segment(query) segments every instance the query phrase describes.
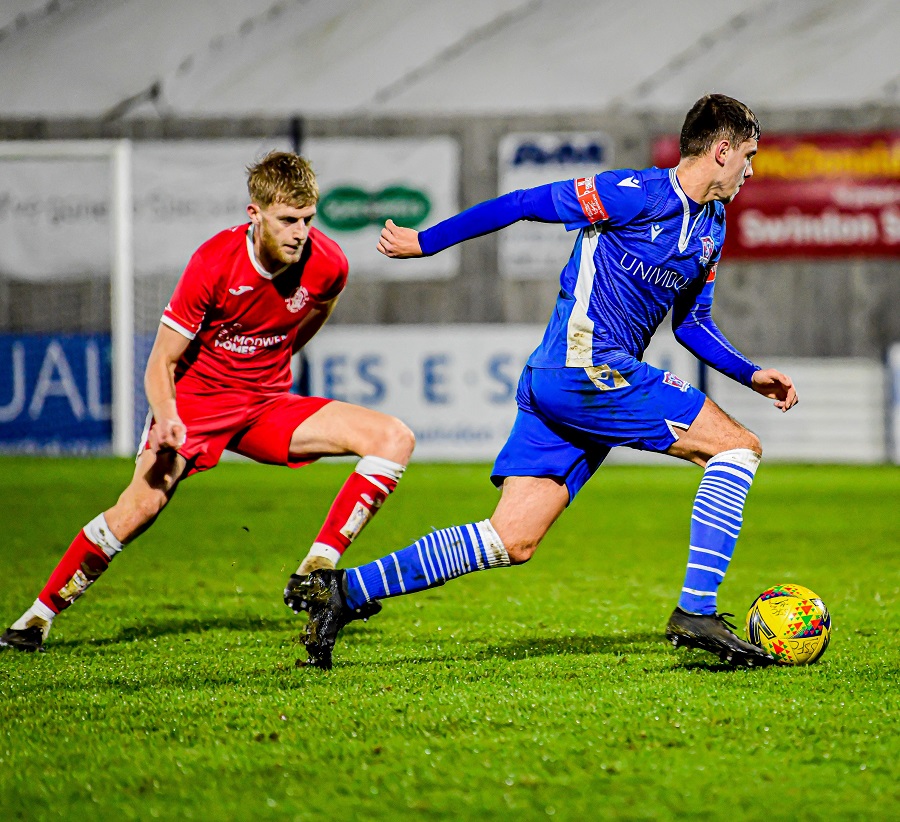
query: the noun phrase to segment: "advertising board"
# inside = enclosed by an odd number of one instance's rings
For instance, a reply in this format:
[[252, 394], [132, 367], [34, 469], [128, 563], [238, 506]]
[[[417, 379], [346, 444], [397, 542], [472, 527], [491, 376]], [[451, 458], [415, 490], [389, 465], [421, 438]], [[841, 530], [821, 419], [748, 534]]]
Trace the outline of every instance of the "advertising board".
[[111, 342], [108, 334], [22, 335], [0, 334], [0, 452], [37, 453], [85, 453], [108, 452], [111, 447], [112, 428], [111, 415]]
[[[725, 258], [852, 257], [900, 257], [900, 132], [873, 133], [763, 134], [753, 164], [754, 174], [727, 209], [728, 224]], [[674, 136], [656, 141], [653, 162], [661, 168], [678, 164], [678, 140]]]
[[[613, 167], [614, 144], [611, 138], [601, 132], [530, 132], [506, 134], [498, 146], [498, 195], [562, 180], [590, 176]], [[508, 227], [498, 234], [499, 269], [501, 276], [511, 279], [541, 279], [558, 276], [573, 247], [576, 233], [566, 231], [562, 225], [520, 222]]]

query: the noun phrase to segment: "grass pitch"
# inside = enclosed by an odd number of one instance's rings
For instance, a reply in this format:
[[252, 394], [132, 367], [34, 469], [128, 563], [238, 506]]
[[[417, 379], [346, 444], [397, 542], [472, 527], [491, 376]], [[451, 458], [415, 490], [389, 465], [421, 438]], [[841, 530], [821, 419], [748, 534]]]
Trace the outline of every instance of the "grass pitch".
[[[900, 816], [900, 651], [900, 558], [897, 553], [900, 470], [886, 467], [798, 467], [764, 464], [751, 492], [738, 551], [720, 595], [720, 607], [743, 617], [754, 596], [774, 582], [798, 582], [821, 594], [833, 613], [833, 643], [819, 663], [804, 669], [732, 670], [702, 652], [674, 652], [661, 637], [683, 577], [691, 500], [701, 473], [688, 467], [606, 467], [591, 481], [527, 566], [472, 575], [435, 590], [389, 602], [379, 617], [343, 631], [331, 673], [295, 668], [301, 622], [281, 604], [281, 589], [311, 540], [349, 465], [322, 464], [295, 471], [231, 463], [184, 483], [164, 515], [53, 628], [45, 655], [0, 652], [0, 819], [464, 819], [468, 818], [565, 819], [874, 819]], [[0, 459], [1, 568], [0, 619], [5, 626], [30, 603], [76, 530], [113, 501], [131, 473], [126, 461]], [[496, 498], [484, 467], [413, 465], [385, 509], [349, 551], [352, 564], [406, 545], [430, 529], [487, 517]]]

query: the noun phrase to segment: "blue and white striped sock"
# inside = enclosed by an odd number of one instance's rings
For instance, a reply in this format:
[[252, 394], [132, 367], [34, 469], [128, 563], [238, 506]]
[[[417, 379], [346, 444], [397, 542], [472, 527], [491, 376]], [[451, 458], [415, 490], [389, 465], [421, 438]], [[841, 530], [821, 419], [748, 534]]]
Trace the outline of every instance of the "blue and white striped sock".
[[347, 604], [354, 609], [369, 601], [410, 593], [443, 584], [447, 580], [472, 572], [489, 568], [507, 566], [511, 563], [506, 550], [489, 520], [438, 530], [420, 539], [412, 545], [368, 564], [347, 569]]
[[759, 455], [748, 449], [736, 449], [719, 453], [708, 462], [693, 505], [690, 538], [690, 551], [684, 583], [679, 601], [679, 607], [688, 612], [699, 614], [712, 614], [716, 612], [717, 589], [725, 575], [735, 547], [743, 519], [743, 507], [760, 460]]

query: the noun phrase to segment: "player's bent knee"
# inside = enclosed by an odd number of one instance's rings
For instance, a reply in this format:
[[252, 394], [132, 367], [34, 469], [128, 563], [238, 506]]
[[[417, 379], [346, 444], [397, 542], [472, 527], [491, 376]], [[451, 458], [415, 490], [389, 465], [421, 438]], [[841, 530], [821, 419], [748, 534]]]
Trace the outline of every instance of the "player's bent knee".
[[741, 449], [746, 449], [754, 452], [758, 455], [762, 455], [762, 445], [758, 436], [750, 430], [735, 422], [729, 432], [724, 436], [720, 438], [715, 449], [715, 453], [721, 453], [732, 450]]
[[753, 435], [754, 444], [750, 446], [750, 450], [753, 450], [757, 455], [761, 457], [763, 453], [763, 449], [762, 444], [759, 438], [755, 435]]
[[734, 447], [737, 448], [743, 448], [753, 451], [760, 456], [762, 455], [762, 445], [758, 436], [751, 431], [743, 429], [739, 444]]
[[401, 420], [395, 417], [388, 417], [388, 422], [383, 433], [383, 445], [377, 450], [385, 452], [377, 455], [405, 464], [411, 456], [415, 446], [415, 436], [410, 428]]

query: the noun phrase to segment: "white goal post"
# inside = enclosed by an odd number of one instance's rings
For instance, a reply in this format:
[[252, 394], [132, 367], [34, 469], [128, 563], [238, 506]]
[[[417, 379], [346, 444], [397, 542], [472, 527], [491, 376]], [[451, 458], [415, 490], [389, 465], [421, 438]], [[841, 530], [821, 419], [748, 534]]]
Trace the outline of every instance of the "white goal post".
[[92, 140], [0, 141], [0, 160], [33, 160], [40, 159], [63, 160], [108, 160], [111, 168], [111, 318], [112, 360], [112, 450], [116, 456], [129, 456], [135, 452], [134, 432], [134, 302], [133, 201], [132, 176], [132, 145], [129, 139], [115, 140]]

